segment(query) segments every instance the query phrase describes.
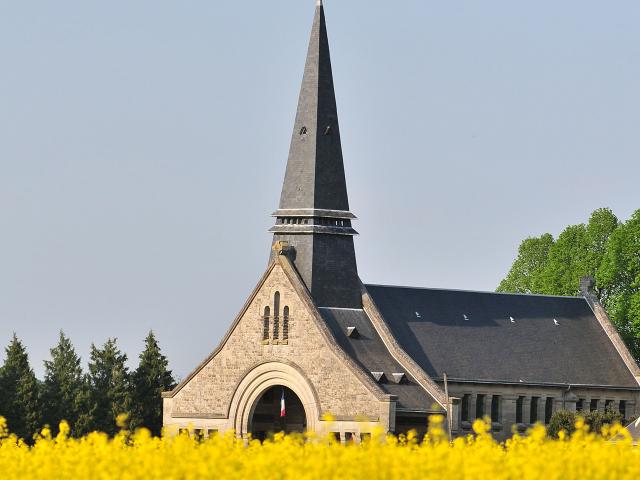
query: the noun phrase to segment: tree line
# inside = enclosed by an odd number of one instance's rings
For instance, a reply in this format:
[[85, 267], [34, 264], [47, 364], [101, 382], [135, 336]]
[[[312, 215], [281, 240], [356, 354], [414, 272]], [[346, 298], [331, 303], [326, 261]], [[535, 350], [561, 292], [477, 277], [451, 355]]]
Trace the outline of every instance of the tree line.
[[596, 293], [636, 360], [640, 362], [640, 210], [636, 210], [626, 222], [621, 222], [610, 209], [602, 208], [593, 212], [588, 223], [568, 226], [556, 239], [550, 234], [527, 238], [521, 244], [516, 258], [508, 274], [499, 285], [497, 291], [502, 292], [547, 294], [552, 295], [578, 295], [580, 278], [584, 276], [593, 276], [596, 281]]
[[132, 429], [145, 426], [155, 435], [159, 435], [162, 427], [162, 405], [161, 392], [173, 389], [175, 383], [167, 361], [152, 331], [146, 337], [144, 350], [140, 353], [138, 367], [130, 372], [126, 364], [128, 356], [120, 350], [116, 338], [108, 339], [100, 348], [92, 343], [87, 373], [83, 371], [81, 360], [68, 337], [61, 330], [57, 345], [50, 350], [51, 358], [45, 361], [45, 372], [43, 381], [37, 379], [29, 363], [27, 351], [15, 334], [6, 348], [5, 362], [0, 368], [0, 415], [6, 418], [10, 431], [29, 442], [44, 425], [49, 425], [55, 434], [61, 419], [70, 422], [72, 436], [81, 436], [92, 431], [101, 431], [112, 435], [117, 432], [116, 418], [121, 414], [127, 414], [127, 426]]

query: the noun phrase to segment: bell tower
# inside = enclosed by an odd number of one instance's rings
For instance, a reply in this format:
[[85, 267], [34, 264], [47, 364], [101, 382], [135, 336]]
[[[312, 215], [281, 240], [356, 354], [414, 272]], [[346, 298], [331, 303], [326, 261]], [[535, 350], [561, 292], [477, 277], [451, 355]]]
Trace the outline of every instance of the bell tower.
[[[289, 247], [286, 252], [292, 260], [317, 305], [323, 307], [361, 308], [360, 282], [358, 277], [353, 237], [358, 234], [352, 227], [352, 221], [356, 218], [349, 209], [338, 118], [323, 1], [317, 0], [310, 40], [279, 208], [273, 215], [276, 219], [275, 226], [269, 230], [274, 234], [273, 243], [282, 242]], [[277, 250], [272, 250], [272, 255], [285, 253]]]

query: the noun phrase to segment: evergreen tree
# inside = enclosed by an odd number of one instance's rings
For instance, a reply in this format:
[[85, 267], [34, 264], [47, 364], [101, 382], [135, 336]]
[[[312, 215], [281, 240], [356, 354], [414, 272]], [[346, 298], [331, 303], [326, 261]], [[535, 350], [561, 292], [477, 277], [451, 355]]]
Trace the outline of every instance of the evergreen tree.
[[109, 339], [100, 350], [92, 343], [89, 366], [89, 381], [91, 392], [91, 412], [93, 429], [112, 435], [116, 433], [116, 417], [120, 414], [129, 414], [131, 409], [130, 374], [126, 366], [127, 356], [118, 349], [116, 339]]
[[0, 370], [0, 415], [5, 417], [12, 432], [26, 441], [30, 441], [41, 426], [41, 413], [39, 401], [39, 385], [34, 373], [29, 364], [28, 355], [23, 345], [14, 333], [13, 337], [6, 349], [6, 358], [4, 364]]
[[69, 339], [60, 331], [58, 345], [50, 350], [51, 354], [51, 360], [45, 361], [45, 375], [43, 392], [45, 420], [55, 432], [61, 420], [67, 420], [71, 426], [73, 435], [81, 435], [89, 431], [91, 424], [91, 415], [89, 403], [89, 391], [86, 379], [82, 372], [81, 361]]
[[169, 369], [166, 357], [162, 354], [158, 342], [151, 330], [145, 340], [145, 349], [140, 355], [140, 363], [133, 376], [134, 388], [135, 410], [132, 420], [132, 427], [146, 427], [155, 435], [160, 435], [162, 426], [162, 403], [161, 392], [171, 390], [176, 384]]

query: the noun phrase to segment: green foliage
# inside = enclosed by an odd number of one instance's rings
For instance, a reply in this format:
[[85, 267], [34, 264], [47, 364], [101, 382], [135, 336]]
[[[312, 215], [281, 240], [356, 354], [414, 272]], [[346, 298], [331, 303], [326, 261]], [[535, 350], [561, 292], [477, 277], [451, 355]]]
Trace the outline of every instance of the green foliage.
[[596, 410], [584, 413], [583, 417], [587, 425], [589, 425], [591, 431], [597, 433], [601, 433], [602, 427], [605, 425], [612, 425], [616, 423], [620, 423], [623, 419], [620, 413], [612, 408], [608, 407], [604, 412]]
[[640, 361], [640, 210], [636, 211], [627, 222], [621, 224], [611, 210], [603, 208], [593, 212], [588, 223], [569, 226], [554, 240], [550, 234], [525, 239], [520, 246], [518, 254], [509, 273], [496, 289], [501, 292], [532, 293], [555, 295], [578, 295], [581, 276], [593, 276], [596, 280], [596, 292], [635, 358]]
[[109, 339], [101, 348], [91, 345], [88, 375], [83, 373], [81, 361], [69, 339], [61, 330], [57, 346], [51, 349], [51, 359], [45, 362], [45, 382], [38, 381], [29, 365], [27, 352], [15, 334], [6, 350], [6, 360], [0, 370], [0, 416], [7, 418], [11, 431], [28, 441], [47, 423], [56, 435], [60, 420], [68, 420], [74, 436], [81, 436], [93, 430], [99, 430], [112, 435], [119, 430], [115, 419], [121, 414], [128, 414], [130, 428], [146, 427], [156, 435], [160, 434], [162, 426], [162, 392], [174, 388], [175, 382], [169, 369], [167, 358], [163, 355], [153, 332], [148, 333], [138, 368], [130, 373], [126, 365], [127, 357], [118, 347], [116, 339]]
[[564, 431], [570, 435], [576, 430], [575, 425], [578, 418], [583, 418], [585, 422], [589, 427], [590, 431], [600, 434], [604, 425], [613, 425], [617, 423], [621, 423], [623, 419], [621, 413], [609, 406], [604, 412], [599, 410], [574, 412], [570, 411], [562, 410], [557, 411], [553, 414], [548, 427], [547, 432], [550, 437], [557, 438], [560, 431]]
[[162, 403], [161, 392], [171, 390], [176, 384], [169, 369], [166, 357], [162, 354], [158, 342], [151, 330], [145, 340], [145, 348], [140, 355], [139, 365], [133, 375], [133, 392], [135, 407], [132, 422], [132, 427], [145, 426], [155, 435], [159, 435], [162, 427]]
[[615, 230], [609, 239], [605, 253], [596, 277], [599, 287], [603, 290], [604, 303], [613, 321], [637, 359], [640, 358], [640, 210], [636, 210], [630, 219]]
[[577, 418], [576, 413], [565, 410], [560, 410], [553, 413], [547, 428], [547, 434], [553, 438], [558, 438], [560, 431], [564, 431], [568, 434], [572, 434], [576, 430], [575, 426]]
[[81, 435], [88, 432], [92, 423], [90, 409], [90, 394], [89, 387], [80, 364], [80, 360], [69, 340], [61, 330], [58, 345], [50, 350], [51, 354], [51, 360], [45, 361], [45, 375], [43, 392], [45, 409], [44, 408], [45, 421], [55, 430], [62, 419], [67, 420], [71, 426], [74, 435]]
[[518, 256], [506, 278], [500, 284], [497, 290], [499, 292], [528, 293], [533, 293], [537, 288], [532, 284], [541, 274], [545, 267], [549, 251], [554, 242], [552, 235], [545, 234], [540, 237], [533, 237], [525, 239], [521, 244], [519, 248]]
[[23, 345], [14, 333], [12, 340], [6, 348], [6, 358], [4, 364], [0, 369], [0, 414], [9, 420], [9, 428], [23, 439], [30, 440], [38, 430], [41, 424], [39, 393], [39, 384], [29, 364], [28, 355]]
[[91, 405], [92, 429], [104, 432], [113, 435], [119, 430], [116, 425], [116, 417], [120, 414], [129, 414], [131, 409], [130, 374], [126, 366], [127, 356], [118, 349], [116, 339], [109, 339], [100, 350], [93, 344], [91, 348], [88, 377], [91, 395]]

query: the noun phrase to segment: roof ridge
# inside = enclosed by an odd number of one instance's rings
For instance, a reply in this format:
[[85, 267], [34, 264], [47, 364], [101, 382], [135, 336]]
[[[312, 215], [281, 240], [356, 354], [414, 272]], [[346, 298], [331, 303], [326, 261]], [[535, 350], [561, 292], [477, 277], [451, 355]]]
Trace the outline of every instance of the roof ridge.
[[554, 295], [545, 294], [525, 293], [504, 292], [486, 291], [481, 290], [461, 289], [430, 287], [424, 287], [401, 285], [373, 284], [368, 283], [364, 286], [369, 287], [396, 288], [420, 290], [442, 291], [455, 292], [474, 293], [498, 295], [516, 296], [537, 297], [559, 298], [570, 299], [581, 299], [586, 301], [583, 296], [576, 296]]

